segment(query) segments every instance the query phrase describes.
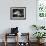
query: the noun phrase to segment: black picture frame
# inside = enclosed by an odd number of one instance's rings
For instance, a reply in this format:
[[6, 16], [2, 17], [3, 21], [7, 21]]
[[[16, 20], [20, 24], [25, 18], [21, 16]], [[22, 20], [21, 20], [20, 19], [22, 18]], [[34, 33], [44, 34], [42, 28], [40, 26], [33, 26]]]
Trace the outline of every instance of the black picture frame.
[[11, 7], [10, 10], [10, 19], [13, 20], [25, 20], [26, 18], [26, 7]]

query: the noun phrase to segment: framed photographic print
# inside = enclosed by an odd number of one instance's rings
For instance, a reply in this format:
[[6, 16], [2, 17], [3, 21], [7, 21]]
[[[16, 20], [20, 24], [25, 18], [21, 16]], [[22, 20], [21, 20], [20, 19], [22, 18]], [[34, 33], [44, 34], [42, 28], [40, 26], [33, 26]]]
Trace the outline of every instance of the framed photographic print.
[[11, 7], [10, 10], [10, 19], [13, 20], [25, 20], [26, 18], [26, 7]]
[[37, 10], [36, 14], [37, 12], [36, 17], [36, 24], [39, 25], [44, 25], [42, 26], [46, 25], [46, 0], [37, 0], [36, 5], [36, 10]]
[[46, 0], [38, 0], [37, 3], [37, 14], [39, 18], [46, 18]]

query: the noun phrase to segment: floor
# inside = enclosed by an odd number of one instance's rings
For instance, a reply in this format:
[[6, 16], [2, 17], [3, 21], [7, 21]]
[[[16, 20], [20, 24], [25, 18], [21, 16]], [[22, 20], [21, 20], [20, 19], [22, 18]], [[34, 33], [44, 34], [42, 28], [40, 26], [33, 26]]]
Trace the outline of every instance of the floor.
[[[10, 42], [9, 44], [8, 42], [8, 46], [15, 46], [15, 43]], [[33, 43], [29, 43], [32, 45], [29, 46], [37, 46], [37, 43], [31, 42]], [[4, 46], [4, 45], [3, 41], [2, 44], [0, 41], [0, 46]], [[44, 45], [41, 46], [46, 46], [46, 44], [45, 42]], [[22, 44], [21, 46], [23, 46]], [[25, 45], [24, 44], [24, 46], [25, 46]]]

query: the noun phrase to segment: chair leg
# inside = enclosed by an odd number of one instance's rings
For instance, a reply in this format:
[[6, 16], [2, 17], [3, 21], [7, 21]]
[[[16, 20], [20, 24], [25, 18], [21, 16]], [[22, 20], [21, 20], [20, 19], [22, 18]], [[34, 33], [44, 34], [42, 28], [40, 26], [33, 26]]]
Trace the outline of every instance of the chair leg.
[[5, 46], [7, 46], [7, 42], [5, 40]]

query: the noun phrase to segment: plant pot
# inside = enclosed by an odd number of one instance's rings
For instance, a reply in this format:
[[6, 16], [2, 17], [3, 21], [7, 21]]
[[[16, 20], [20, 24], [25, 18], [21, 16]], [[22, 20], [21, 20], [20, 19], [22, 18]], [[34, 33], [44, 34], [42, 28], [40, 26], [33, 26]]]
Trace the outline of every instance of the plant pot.
[[40, 39], [40, 43], [44, 43], [44, 40], [46, 39]]
[[40, 43], [40, 39], [37, 39], [37, 43]]
[[36, 41], [40, 44], [43, 43], [45, 39], [39, 39]]

